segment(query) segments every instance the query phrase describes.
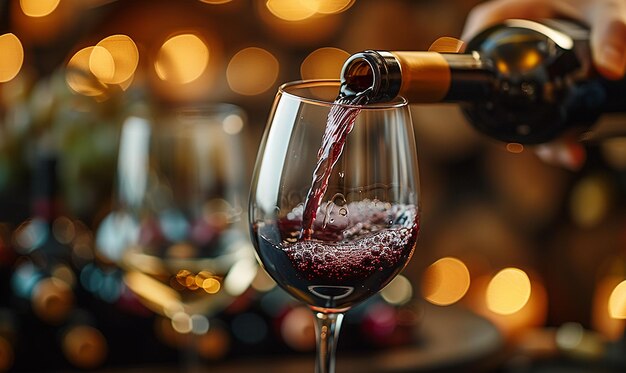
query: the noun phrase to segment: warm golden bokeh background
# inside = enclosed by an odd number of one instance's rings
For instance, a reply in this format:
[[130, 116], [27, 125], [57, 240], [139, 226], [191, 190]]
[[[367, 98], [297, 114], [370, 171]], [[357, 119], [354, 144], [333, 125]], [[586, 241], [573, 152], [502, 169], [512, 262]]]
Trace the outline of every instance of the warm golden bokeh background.
[[[0, 313], [0, 371], [43, 369], [27, 357], [39, 353], [52, 370], [176, 362], [174, 350], [191, 348], [186, 337], [192, 320], [154, 321], [133, 306], [117, 307], [118, 297], [89, 288], [96, 270], [104, 280], [114, 264], [101, 265], [94, 234], [111, 209], [119, 134], [124, 118], [139, 112], [155, 113], [186, 104], [225, 102], [239, 105], [247, 115], [223, 123], [226, 133], [243, 135], [245, 168], [250, 172], [276, 89], [283, 82], [302, 79], [337, 78], [343, 62], [350, 54], [364, 49], [425, 50], [439, 36], [459, 36], [466, 16], [478, 0], [7, 0], [0, 4], [0, 234], [0, 306], [10, 317]], [[577, 150], [587, 158], [582, 167], [571, 170], [541, 160], [536, 153], [542, 149], [499, 143], [476, 134], [453, 103], [412, 107], [419, 156], [422, 190], [422, 233], [413, 259], [406, 271], [381, 293], [381, 303], [360, 311], [342, 339], [352, 352], [375, 347], [383, 351], [430, 343], [424, 338], [403, 335], [404, 327], [414, 329], [433, 312], [455, 307], [490, 321], [502, 338], [501, 347], [479, 356], [502, 371], [532, 371], [540, 358], [587, 364], [614, 360], [612, 342], [622, 339], [626, 314], [626, 241], [624, 193], [626, 189], [626, 144], [622, 138], [586, 143]], [[37, 304], [22, 306], [11, 284], [32, 281], [32, 272], [16, 271], [33, 244], [32, 234], [24, 224], [31, 215], [30, 198], [34, 158], [53, 147], [59, 154], [60, 185], [68, 219], [59, 222], [59, 233], [73, 249], [80, 265], [57, 267], [47, 286], [63, 299], [92, 311], [106, 304], [109, 320], [95, 310], [101, 329], [80, 329], [60, 343], [57, 329], [46, 329], [40, 336], [36, 326], [23, 327], [9, 320], [37, 318]], [[260, 306], [242, 305], [202, 333], [196, 348], [204, 361], [227, 363], [238, 358], [276, 352], [265, 345], [277, 341], [289, 355], [313, 349], [308, 313], [295, 304], [282, 313], [263, 310], [263, 295], [273, 294], [273, 282], [259, 275], [252, 284]], [[131, 325], [140, 313], [137, 334], [156, 338], [160, 358], [144, 352], [129, 353], [114, 319]], [[94, 341], [92, 359], [73, 350], [82, 340]], [[360, 328], [372, 339], [367, 342], [346, 336]], [[621, 118], [605, 118], [606, 126], [620, 125]], [[409, 311], [416, 305], [434, 303], [423, 311]], [[432, 363], [425, 349], [423, 361]]]

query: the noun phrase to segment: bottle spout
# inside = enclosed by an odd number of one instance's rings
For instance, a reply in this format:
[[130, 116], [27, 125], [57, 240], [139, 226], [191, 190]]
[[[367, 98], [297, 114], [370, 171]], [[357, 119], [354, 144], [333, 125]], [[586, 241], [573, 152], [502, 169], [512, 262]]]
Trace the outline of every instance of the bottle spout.
[[401, 75], [400, 64], [392, 53], [383, 51], [378, 51], [368, 50], [354, 54], [347, 59], [343, 66], [341, 73], [341, 95], [345, 97], [364, 95], [368, 96], [370, 102], [380, 102], [389, 101], [395, 98], [400, 92], [401, 80]]

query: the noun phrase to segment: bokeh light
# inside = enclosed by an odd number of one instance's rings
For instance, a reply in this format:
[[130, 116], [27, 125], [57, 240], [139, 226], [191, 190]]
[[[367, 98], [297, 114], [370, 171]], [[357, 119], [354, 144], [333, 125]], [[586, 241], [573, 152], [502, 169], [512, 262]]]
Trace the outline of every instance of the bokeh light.
[[[223, 286], [225, 291], [230, 295], [235, 297], [244, 293], [249, 287], [256, 276], [258, 268], [256, 261], [252, 258], [242, 257], [233, 264], [232, 264], [228, 274], [224, 280]], [[235, 244], [247, 245], [247, 243], [237, 243]]]
[[321, 14], [334, 14], [346, 11], [348, 9], [354, 4], [356, 0], [318, 0], [314, 1], [317, 12]]
[[343, 19], [342, 15], [334, 14], [324, 14], [316, 12], [319, 7], [318, 1], [312, 0], [273, 0], [268, 2], [262, 1], [257, 1], [258, 14], [261, 20], [273, 38], [298, 48], [308, 45], [318, 47], [323, 41], [331, 38], [336, 34], [343, 23]]
[[60, 242], [64, 244], [68, 244], [72, 242], [76, 236], [76, 226], [73, 221], [69, 218], [64, 216], [60, 216], [53, 221], [52, 232], [55, 238]]
[[302, 79], [338, 79], [343, 65], [345, 61], [349, 56], [347, 52], [341, 49], [330, 47], [324, 47], [316, 50], [309, 54], [302, 63], [300, 70]]
[[619, 319], [626, 319], [626, 279], [617, 285], [613, 290], [609, 298], [608, 305], [609, 313], [612, 318]]
[[[544, 326], [547, 319], [548, 307], [548, 297], [547, 292], [541, 280], [533, 275], [527, 275], [530, 279], [529, 296], [527, 301], [516, 311], [506, 314], [495, 311], [492, 307], [494, 302], [490, 301], [489, 288], [493, 287], [491, 291], [496, 290], [492, 284], [495, 276], [489, 275], [473, 276], [472, 283], [464, 302], [470, 309], [489, 320], [500, 330], [505, 338], [516, 338], [532, 329]], [[502, 286], [503, 289], [510, 289], [501, 299], [505, 303], [508, 296], [515, 299], [510, 304], [506, 304], [498, 310], [512, 311], [522, 304], [523, 296], [522, 292], [517, 292], [514, 286]], [[502, 283], [503, 278], [499, 278], [494, 281]], [[521, 283], [526, 283], [522, 278]], [[524, 284], [519, 288], [525, 288]], [[509, 293], [517, 293], [517, 295]]]
[[65, 356], [74, 366], [84, 369], [94, 369], [104, 362], [108, 354], [108, 347], [106, 339], [100, 331], [89, 325], [79, 325], [69, 330], [64, 337], [62, 348]]
[[66, 70], [66, 81], [69, 87], [75, 92], [87, 96], [96, 97], [105, 95], [107, 87], [100, 82], [90, 71], [90, 59], [95, 46], [91, 46], [82, 49], [75, 53], [69, 61]]
[[335, 14], [340, 13], [348, 9], [354, 4], [355, 0], [267, 0], [265, 5], [274, 16], [286, 21], [301, 21], [311, 17], [317, 14]]
[[17, 227], [13, 233], [13, 240], [15, 243], [17, 252], [24, 254], [29, 253], [42, 246], [47, 239], [49, 234], [47, 223], [42, 219], [38, 218], [34, 218], [24, 222]]
[[201, 38], [194, 34], [180, 34], [167, 39], [162, 45], [160, 49], [154, 66], [157, 74], [160, 79], [180, 84], [187, 84], [199, 78], [207, 68], [209, 60], [209, 47]]
[[20, 6], [24, 14], [30, 17], [43, 17], [48, 15], [54, 11], [58, 7], [60, 0], [20, 0]]
[[315, 321], [312, 313], [307, 307], [296, 307], [288, 312], [283, 319], [280, 328], [280, 332], [283, 339], [288, 346], [297, 351], [312, 351], [315, 347]]
[[192, 332], [192, 320], [190, 315], [184, 312], [175, 313], [171, 319], [172, 328], [177, 332], [181, 334], [186, 334]]
[[413, 295], [413, 288], [409, 280], [405, 276], [399, 275], [391, 281], [381, 292], [381, 296], [384, 300], [393, 305], [401, 305], [405, 304], [411, 300]]
[[[592, 328], [600, 333], [608, 340], [618, 340], [623, 337], [625, 326], [625, 318], [618, 318], [614, 317], [614, 310], [616, 315], [624, 314], [625, 309], [618, 310], [612, 309], [616, 307], [620, 297], [625, 296], [622, 292], [624, 279], [621, 275], [608, 275], [598, 281], [595, 287], [592, 304]], [[615, 262], [617, 262], [622, 259], [616, 259]]]
[[17, 36], [11, 33], [0, 35], [0, 51], [2, 51], [2, 58], [0, 58], [0, 83], [6, 82], [12, 80], [19, 72], [22, 66], [24, 59], [24, 51], [21, 43]]
[[611, 186], [608, 180], [602, 175], [589, 175], [580, 180], [574, 187], [571, 193], [570, 202], [570, 209], [572, 218], [578, 226], [585, 228], [590, 228], [596, 226], [604, 220], [612, 205], [612, 199]]
[[378, 342], [391, 339], [393, 334], [397, 329], [399, 325], [398, 309], [390, 305], [383, 303], [372, 304], [366, 311], [361, 326], [362, 331], [365, 336], [369, 337], [370, 340]]
[[461, 260], [451, 257], [446, 257], [436, 261], [428, 267], [424, 273], [422, 283], [422, 292], [425, 299], [430, 302], [437, 305], [449, 305], [454, 303], [461, 299], [466, 293], [470, 285], [470, 274], [468, 268]]
[[230, 114], [224, 118], [222, 124], [224, 132], [230, 135], [235, 135], [241, 132], [244, 126], [244, 120], [240, 115], [236, 114]]
[[196, 314], [192, 316], [191, 317], [191, 332], [196, 335], [203, 335], [207, 333], [209, 329], [210, 323], [209, 325], [209, 320], [204, 315]]
[[256, 47], [250, 47], [237, 52], [231, 59], [227, 68], [227, 78], [230, 88], [235, 92], [244, 95], [256, 95], [265, 92], [275, 83], [278, 76], [279, 68], [279, 62], [271, 53], [264, 49]]
[[268, 275], [266, 271], [262, 270], [258, 270], [256, 275], [251, 284], [252, 288], [259, 292], [268, 292], [277, 286], [276, 285], [275, 281]]
[[33, 291], [32, 304], [35, 314], [44, 321], [51, 324], [57, 325], [66, 319], [73, 308], [75, 301], [73, 292], [69, 285], [63, 281], [56, 278], [45, 278], [37, 284]]
[[90, 57], [89, 64], [90, 71], [102, 82], [108, 84], [120, 84], [127, 83], [132, 77], [138, 65], [139, 59], [139, 55], [137, 46], [131, 38], [125, 35], [113, 35], [103, 39], [95, 46]]
[[58, 264], [52, 269], [51, 273], [53, 277], [65, 283], [71, 287], [75, 286], [76, 282], [76, 276], [72, 269], [68, 266], [64, 264]]
[[217, 5], [222, 4], [228, 3], [229, 2], [233, 0], [199, 0], [204, 3]]
[[83, 16], [79, 12], [84, 9], [84, 5], [85, 1], [59, 0], [17, 0], [15, 1], [4, 1], [4, 3], [11, 3], [11, 6], [5, 7], [10, 13], [7, 19], [10, 19], [10, 27], [12, 31], [20, 37], [24, 45], [34, 46], [36, 45], [48, 48], [55, 45], [63, 36], [68, 36], [67, 32], [72, 32], [77, 25], [76, 20]]
[[266, 5], [269, 10], [274, 16], [287, 21], [300, 21], [309, 18], [317, 13], [318, 2], [313, 0], [267, 0]]
[[560, 326], [556, 331], [555, 340], [556, 346], [562, 351], [573, 357], [591, 360], [596, 360], [600, 359], [606, 354], [605, 347], [605, 343], [598, 333], [587, 330], [579, 323], [575, 322], [567, 322]]
[[[143, 273], [135, 271], [128, 271], [124, 276], [124, 282], [129, 289], [141, 299], [144, 305], [155, 312], [173, 318], [175, 315], [184, 311], [180, 298], [180, 294], [171, 287]], [[148, 256], [141, 256], [134, 259], [138, 262], [145, 261], [145, 263], [133, 263], [130, 265], [140, 266], [144, 271], [149, 273], [154, 269], [149, 269], [149, 264], [160, 265], [156, 262], [150, 264]], [[129, 263], [133, 260], [129, 258]]]
[[211, 294], [215, 294], [220, 291], [221, 285], [218, 279], [214, 278], [208, 278], [204, 280], [203, 281], [201, 286], [207, 293]]
[[490, 310], [495, 313], [505, 315], [512, 314], [523, 308], [526, 304], [531, 294], [531, 284], [528, 275], [523, 271], [517, 268], [505, 268], [496, 274], [490, 281], [486, 291], [486, 295], [487, 305]]
[[205, 334], [195, 338], [195, 347], [201, 357], [212, 360], [216, 360], [225, 356], [229, 351], [231, 342], [231, 338], [227, 330], [217, 322], [214, 323], [212, 319], [211, 325]]

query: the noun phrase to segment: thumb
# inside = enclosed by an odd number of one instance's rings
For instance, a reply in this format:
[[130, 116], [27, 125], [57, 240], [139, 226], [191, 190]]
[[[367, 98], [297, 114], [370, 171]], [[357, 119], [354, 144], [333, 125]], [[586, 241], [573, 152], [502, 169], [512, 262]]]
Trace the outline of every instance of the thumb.
[[595, 13], [592, 18], [590, 41], [594, 64], [599, 73], [609, 79], [619, 79], [623, 77], [626, 69], [626, 6], [619, 7], [607, 5], [599, 8]]
[[573, 171], [577, 171], [584, 165], [586, 158], [586, 151], [583, 145], [576, 139], [571, 137], [566, 136], [553, 142], [537, 145], [535, 148], [535, 154], [546, 163], [551, 165], [561, 167]]

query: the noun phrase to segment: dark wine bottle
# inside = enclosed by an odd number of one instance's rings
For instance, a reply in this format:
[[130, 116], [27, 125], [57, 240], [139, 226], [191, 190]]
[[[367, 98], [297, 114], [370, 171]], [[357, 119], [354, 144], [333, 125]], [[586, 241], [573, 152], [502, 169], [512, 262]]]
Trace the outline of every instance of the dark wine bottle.
[[588, 30], [572, 22], [557, 20], [535, 21], [512, 19], [484, 30], [469, 42], [464, 53], [365, 51], [354, 54], [344, 64], [341, 75], [343, 96], [367, 95], [370, 102], [387, 101], [401, 95], [412, 103], [459, 102], [471, 125], [489, 136], [503, 141], [529, 144], [547, 142], [573, 127], [585, 128], [595, 123], [602, 113], [626, 111], [626, 80], [609, 80], [603, 78], [594, 70], [590, 55]]
[[18, 337], [18, 323], [17, 318], [12, 309], [1, 307], [0, 310], [0, 372], [5, 372], [10, 371], [14, 364], [15, 360], [15, 351], [16, 341]]
[[[16, 230], [15, 237], [16, 250], [24, 256], [19, 259], [12, 277], [12, 283], [14, 294], [30, 305], [30, 309], [43, 321], [52, 325], [58, 325], [66, 319], [74, 307], [75, 297], [73, 286], [75, 275], [71, 267], [71, 247], [59, 240], [59, 233], [58, 220], [61, 216], [60, 200], [57, 190], [57, 156], [48, 152], [43, 152], [37, 155], [33, 179], [32, 217], [20, 225]], [[68, 273], [69, 279], [58, 273]]]

